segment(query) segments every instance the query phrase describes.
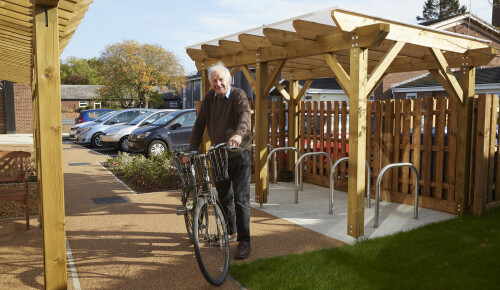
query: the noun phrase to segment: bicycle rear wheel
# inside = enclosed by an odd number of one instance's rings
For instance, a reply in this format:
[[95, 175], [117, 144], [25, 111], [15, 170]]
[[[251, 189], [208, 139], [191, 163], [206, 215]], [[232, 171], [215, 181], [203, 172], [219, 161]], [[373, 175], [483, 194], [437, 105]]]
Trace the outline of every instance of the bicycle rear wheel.
[[193, 224], [194, 243], [195, 253], [199, 267], [206, 280], [213, 285], [219, 285], [223, 283], [227, 277], [229, 264], [229, 239], [225, 219], [219, 206], [215, 203], [210, 203], [210, 197], [199, 198], [197, 203], [194, 215], [194, 221], [198, 221]]
[[182, 201], [183, 206], [185, 207], [186, 211], [184, 215], [185, 223], [189, 239], [193, 242], [193, 218], [196, 204], [197, 194], [196, 189], [194, 188], [190, 188], [185, 190], [183, 194]]

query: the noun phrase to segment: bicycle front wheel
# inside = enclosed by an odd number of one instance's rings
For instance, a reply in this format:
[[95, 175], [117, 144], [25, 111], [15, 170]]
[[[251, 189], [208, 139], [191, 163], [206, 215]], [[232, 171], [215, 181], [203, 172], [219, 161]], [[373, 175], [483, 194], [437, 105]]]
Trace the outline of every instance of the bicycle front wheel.
[[189, 239], [193, 242], [193, 218], [195, 210], [197, 196], [197, 192], [195, 188], [190, 188], [185, 190], [184, 195], [183, 193], [182, 203], [186, 210], [186, 212], [184, 215], [185, 223]]
[[199, 198], [196, 206], [193, 220], [195, 221], [193, 225], [194, 243], [194, 247], [197, 260], [200, 269], [206, 280], [213, 285], [219, 285], [223, 283], [227, 277], [229, 265], [229, 239], [225, 219], [219, 206], [215, 203], [210, 203], [210, 197]]

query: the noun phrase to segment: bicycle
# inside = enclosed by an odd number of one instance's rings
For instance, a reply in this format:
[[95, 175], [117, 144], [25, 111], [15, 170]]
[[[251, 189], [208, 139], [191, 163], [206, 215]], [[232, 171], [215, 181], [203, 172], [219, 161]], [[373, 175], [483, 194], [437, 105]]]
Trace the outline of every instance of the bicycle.
[[211, 186], [212, 182], [220, 182], [229, 178], [227, 149], [232, 149], [226, 142], [209, 149], [206, 154], [190, 153], [192, 154], [180, 153], [176, 154], [174, 159], [181, 179], [182, 187], [181, 200], [183, 206], [178, 208], [177, 213], [184, 216], [188, 235], [194, 245], [198, 265], [203, 275], [208, 282], [216, 286], [222, 284], [227, 277], [229, 265], [229, 238], [226, 219], [217, 200], [216, 195]]

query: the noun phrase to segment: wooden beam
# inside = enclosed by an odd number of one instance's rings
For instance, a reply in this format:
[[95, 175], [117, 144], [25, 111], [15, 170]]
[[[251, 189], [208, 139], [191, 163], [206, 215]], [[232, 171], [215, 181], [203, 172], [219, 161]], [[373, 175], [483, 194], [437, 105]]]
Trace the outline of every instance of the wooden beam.
[[274, 85], [276, 88], [280, 93], [283, 97], [284, 98], [288, 101], [290, 101], [291, 98], [289, 94], [288, 93], [279, 82], [278, 80], [274, 80]]
[[242, 66], [240, 67], [245, 76], [253, 91], [256, 95], [256, 82], [248, 68], [246, 66]]
[[366, 179], [365, 165], [366, 159], [366, 121], [367, 91], [367, 82], [368, 50], [363, 48], [351, 48], [350, 82], [349, 131], [349, 147], [348, 174], [349, 178], [348, 183], [348, 215], [347, 234], [356, 238], [364, 235], [364, 199], [366, 187], [365, 181]]
[[441, 71], [442, 70], [435, 69], [433, 70], [429, 70], [430, 74], [434, 77], [435, 80], [439, 82], [439, 83], [451, 97], [455, 95], [455, 91], [450, 87], [450, 85]]
[[237, 67], [235, 67], [230, 70], [231, 77], [235, 77], [234, 76], [240, 69]]
[[221, 56], [225, 55], [225, 52], [218, 46], [203, 44], [201, 47], [202, 51], [204, 52], [207, 57], [212, 58], [217, 58]]
[[245, 50], [245, 49], [241, 43], [239, 42], [224, 40], [219, 40], [219, 45], [222, 50], [227, 54], [237, 54], [237, 53]]
[[260, 47], [267, 46], [271, 45], [270, 44], [265, 37], [248, 34], [242, 34], [238, 35], [238, 40], [242, 43], [246, 50], [247, 49], [252, 50], [256, 50]]
[[[207, 93], [211, 90], [211, 86], [209, 78], [208, 72], [206, 69], [202, 71], [201, 84], [202, 96], [205, 97]], [[201, 149], [205, 152], [206, 152], [210, 149], [211, 143], [210, 139], [208, 135], [207, 129], [205, 128], [201, 144]]]
[[268, 171], [266, 166], [267, 160], [268, 128], [269, 128], [268, 121], [268, 116], [267, 112], [268, 108], [268, 91], [265, 90], [266, 83], [268, 79], [268, 64], [258, 62], [256, 69], [256, 77], [255, 114], [255, 173], [254, 177], [255, 183], [255, 202], [262, 204], [267, 202], [267, 187], [268, 189], [267, 178]]
[[379, 80], [385, 74], [387, 69], [392, 62], [396, 57], [401, 50], [405, 46], [405, 42], [396, 42], [393, 47], [389, 50], [382, 61], [381, 61], [370, 75], [367, 85], [367, 91], [368, 93], [374, 90], [378, 84], [380, 84]]
[[43, 227], [44, 269], [44, 284], [47, 289], [62, 289], [67, 287], [67, 272], [65, 228], [64, 193], [64, 184], [62, 166], [62, 139], [60, 73], [59, 63], [58, 12], [56, 7], [45, 8], [40, 6], [35, 6], [35, 30], [36, 78], [39, 118], [40, 161], [38, 170], [41, 174], [43, 181], [39, 187], [42, 191], [43, 217], [44, 222]]
[[458, 214], [462, 215], [469, 210], [468, 204], [469, 200], [470, 175], [471, 151], [472, 134], [473, 112], [473, 102], [475, 91], [475, 75], [476, 71], [475, 67], [463, 66], [460, 71], [460, 84], [463, 91], [464, 101], [457, 104], [457, 116], [458, 120], [457, 129], [456, 167], [455, 174], [455, 193], [456, 209]]
[[488, 46], [488, 41], [482, 41], [444, 31], [440, 31], [420, 26], [416, 26], [380, 18], [365, 15], [341, 9], [334, 9], [332, 12], [332, 17], [337, 26], [344, 31], [352, 31], [361, 26], [378, 23], [387, 23], [391, 25], [391, 30], [386, 39], [419, 45], [426, 47], [431, 47], [443, 50], [463, 53], [469, 49], [483, 48]]
[[59, 3], [59, 0], [35, 0], [35, 2], [34, 4], [38, 6], [55, 7], [57, 7]]
[[283, 46], [287, 43], [292, 41], [299, 40], [301, 39], [297, 33], [288, 31], [271, 28], [263, 28], [263, 33], [270, 44], [278, 46]]
[[441, 72], [449, 85], [449, 89], [453, 92], [453, 96], [457, 98], [463, 103], [463, 91], [455, 77], [442, 52], [438, 49], [434, 48], [429, 48], [434, 58], [438, 65]]
[[264, 87], [263, 88], [263, 93], [267, 94], [265, 95], [267, 96], [274, 83], [274, 82], [279, 74], [280, 74], [282, 68], [285, 62], [285, 60], [280, 60], [274, 68], [270, 76], [266, 81], [266, 83]]
[[325, 60], [326, 62], [330, 67], [334, 74], [336, 79], [348, 97], [350, 94], [350, 78], [347, 74], [343, 68], [338, 62], [335, 57], [334, 57], [330, 54], [325, 54]]
[[297, 95], [296, 98], [297, 101], [300, 101], [304, 96], [312, 83], [313, 79], [307, 79], [305, 83], [303, 85], [301, 89]]
[[[299, 85], [297, 80], [289, 80], [289, 94], [290, 98], [288, 104], [288, 146], [294, 147], [299, 149], [300, 147], [298, 138], [299, 134], [298, 115], [299, 93], [298, 89]], [[297, 159], [297, 155], [291, 152], [288, 155], [288, 170], [294, 172]]]
[[303, 39], [316, 40], [318, 36], [324, 34], [328, 34], [340, 31], [341, 30], [337, 27], [324, 24], [312, 22], [301, 20], [293, 20], [293, 26], [299, 36]]

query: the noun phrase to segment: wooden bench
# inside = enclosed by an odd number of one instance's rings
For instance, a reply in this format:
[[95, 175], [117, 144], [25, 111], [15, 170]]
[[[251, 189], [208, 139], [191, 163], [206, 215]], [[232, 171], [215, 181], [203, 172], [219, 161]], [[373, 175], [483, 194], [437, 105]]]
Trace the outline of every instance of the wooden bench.
[[20, 183], [24, 182], [24, 187], [16, 186], [12, 188], [2, 187], [0, 190], [0, 201], [16, 201], [26, 205], [26, 223], [28, 231], [29, 229], [29, 217], [30, 209], [28, 181], [28, 166], [31, 155], [29, 152], [17, 151], [0, 151], [0, 183]]

